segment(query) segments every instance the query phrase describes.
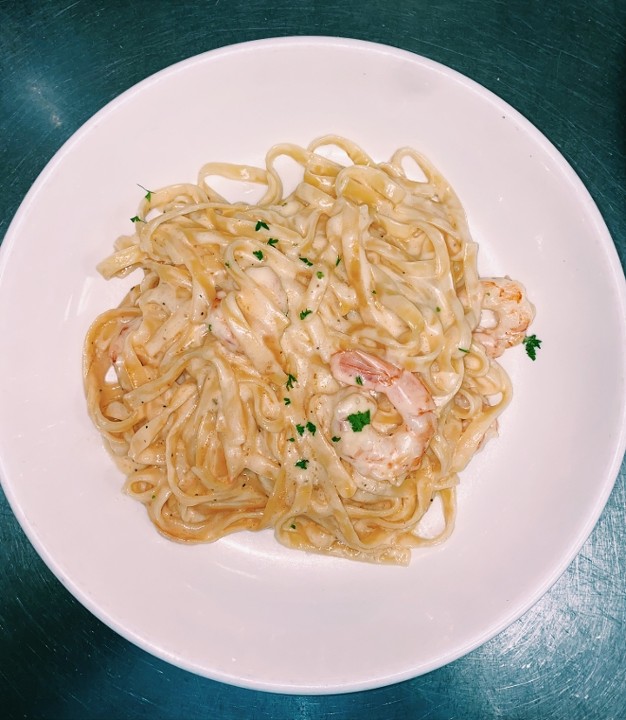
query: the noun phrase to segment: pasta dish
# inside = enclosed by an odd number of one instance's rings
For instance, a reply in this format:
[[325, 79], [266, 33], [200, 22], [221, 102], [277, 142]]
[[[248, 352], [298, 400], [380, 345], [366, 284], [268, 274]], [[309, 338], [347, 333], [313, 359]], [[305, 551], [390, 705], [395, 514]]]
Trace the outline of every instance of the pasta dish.
[[[84, 345], [84, 381], [89, 413], [126, 480], [125, 490], [145, 506], [152, 522], [164, 536], [180, 541], [211, 542], [235, 531], [273, 529], [278, 541], [289, 547], [365, 561], [407, 564], [412, 548], [443, 541], [453, 529], [458, 476], [485, 441], [497, 434], [497, 419], [511, 399], [511, 383], [495, 358], [524, 339], [535, 312], [521, 284], [507, 278], [480, 278], [477, 267], [477, 244], [471, 239], [464, 211], [452, 188], [427, 159], [409, 147], [397, 150], [388, 162], [377, 163], [355, 144], [338, 136], [325, 136], [305, 148], [290, 144], [275, 145], [267, 154], [265, 168], [211, 162], [200, 169], [197, 184], [174, 185], [146, 193], [134, 218], [133, 234], [117, 239], [114, 253], [97, 267], [106, 280], [140, 270], [140, 277], [117, 307], [101, 314], [90, 327]], [[257, 183], [265, 189], [259, 203], [228, 202], [210, 185], [213, 177]], [[304, 173], [294, 192], [285, 195], [276, 162], [287, 155]], [[441, 526], [435, 534], [424, 531], [422, 520], [435, 500], [441, 514]], [[327, 145], [341, 150], [349, 160], [339, 163], [327, 158]]]

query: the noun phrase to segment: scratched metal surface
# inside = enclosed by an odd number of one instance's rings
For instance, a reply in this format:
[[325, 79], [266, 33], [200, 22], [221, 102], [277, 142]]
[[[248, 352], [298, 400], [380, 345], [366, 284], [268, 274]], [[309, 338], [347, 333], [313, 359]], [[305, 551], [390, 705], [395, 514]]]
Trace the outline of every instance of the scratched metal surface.
[[[351, 36], [396, 45], [447, 64], [489, 87], [523, 113], [553, 141], [582, 177], [606, 219], [624, 264], [626, 253], [626, 5], [625, 0], [596, 0], [549, 3], [520, 0], [396, 0], [392, 5], [370, 1], [251, 0], [247, 2], [98, 2], [59, 0], [20, 2], [0, 0], [0, 238], [32, 182], [61, 144], [101, 106], [139, 80], [185, 57], [238, 41], [289, 34], [330, 34]], [[476, 651], [440, 670], [389, 688], [343, 696], [309, 697], [271, 695], [221, 685], [167, 665], [126, 642], [89, 614], [54, 578], [30, 546], [2, 495], [0, 501], [0, 707], [5, 718], [321, 718], [538, 719], [626, 719], [626, 558], [625, 545], [626, 469], [623, 464], [616, 486], [597, 527], [565, 574], [538, 604], [510, 628]], [[1, 352], [15, 351], [3, 337]]]

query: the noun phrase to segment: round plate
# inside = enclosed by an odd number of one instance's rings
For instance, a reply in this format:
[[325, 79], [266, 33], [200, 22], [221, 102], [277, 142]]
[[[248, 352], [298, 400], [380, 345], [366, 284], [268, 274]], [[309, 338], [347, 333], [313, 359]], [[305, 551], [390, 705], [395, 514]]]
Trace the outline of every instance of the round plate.
[[[626, 306], [623, 275], [609, 234], [587, 191], [555, 148], [517, 112], [474, 82], [438, 64], [400, 50], [352, 40], [325, 38], [286, 38], [242, 44], [201, 55], [161, 72], [126, 92], [91, 119], [54, 157], [28, 194], [5, 237], [0, 265], [0, 397], [0, 468], [6, 494], [27, 535], [53, 572], [87, 608], [122, 635], [165, 660], [223, 682], [273, 691], [319, 693], [365, 689], [399, 681], [439, 667], [483, 643], [521, 615], [560, 575], [591, 531], [610, 493], [624, 451]], [[349, 136], [380, 162], [402, 145], [412, 145], [430, 158], [456, 189], [467, 211], [473, 235], [480, 245], [479, 266], [482, 274], [509, 275], [524, 282], [538, 311], [532, 330], [544, 341], [535, 363], [518, 346], [504, 360], [514, 384], [514, 400], [502, 419], [500, 438], [489, 443], [461, 476], [458, 525], [451, 539], [440, 547], [415, 551], [410, 567], [380, 567], [290, 551], [276, 544], [271, 533], [240, 533], [211, 545], [186, 546], [167, 541], [156, 533], [141, 505], [122, 494], [122, 481], [87, 416], [81, 378], [81, 348], [86, 329], [97, 313], [120, 302], [124, 281], [104, 282], [94, 268], [110, 251], [117, 235], [128, 231], [143, 190], [195, 178], [200, 165], [210, 160], [261, 164], [270, 145], [285, 141], [305, 144], [326, 132]]]

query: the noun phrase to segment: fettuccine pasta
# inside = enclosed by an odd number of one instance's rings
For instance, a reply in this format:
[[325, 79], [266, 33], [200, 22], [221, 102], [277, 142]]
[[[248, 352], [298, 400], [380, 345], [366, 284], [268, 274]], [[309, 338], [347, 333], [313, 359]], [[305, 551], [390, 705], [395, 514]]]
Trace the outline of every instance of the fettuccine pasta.
[[[141, 275], [118, 307], [101, 314], [89, 329], [84, 348], [84, 379], [89, 413], [126, 480], [125, 491], [144, 504], [153, 523], [166, 536], [179, 541], [211, 542], [235, 531], [273, 529], [278, 541], [289, 547], [366, 561], [407, 564], [412, 548], [442, 541], [453, 531], [458, 476], [488, 437], [496, 435], [497, 419], [511, 399], [511, 383], [495, 357], [522, 340], [535, 312], [521, 285], [507, 278], [479, 278], [476, 243], [471, 239], [462, 205], [447, 182], [425, 158], [410, 148], [399, 149], [387, 163], [377, 163], [350, 140], [328, 135], [305, 148], [290, 144], [277, 145], [268, 152], [265, 168], [218, 163], [204, 165], [195, 184], [174, 185], [146, 194], [134, 220], [134, 234], [118, 238], [114, 253], [98, 266], [106, 280], [139, 271]], [[265, 193], [257, 205], [226, 201], [209, 184], [215, 176], [264, 185]], [[276, 161], [286, 155], [301, 166], [304, 176], [293, 192], [285, 197]], [[422, 520], [435, 500], [444, 520], [436, 535], [422, 531]], [[350, 160], [343, 165], [326, 158], [325, 146], [339, 147]], [[424, 178], [411, 180], [405, 168], [420, 167]]]

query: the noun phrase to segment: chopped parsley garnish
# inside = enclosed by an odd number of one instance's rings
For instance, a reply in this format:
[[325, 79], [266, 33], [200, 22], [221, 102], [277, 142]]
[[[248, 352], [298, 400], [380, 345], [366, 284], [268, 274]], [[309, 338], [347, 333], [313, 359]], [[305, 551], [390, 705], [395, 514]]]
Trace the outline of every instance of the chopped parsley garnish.
[[525, 337], [522, 342], [525, 346], [526, 352], [530, 359], [534, 361], [536, 358], [536, 350], [541, 348], [542, 341], [533, 334], [533, 335]]
[[303, 310], [305, 311], [301, 311], [299, 315], [301, 320], [304, 320], [308, 315], [312, 313], [312, 310], [308, 309]]
[[467, 349], [459, 347], [458, 350], [464, 353], [469, 353], [470, 351], [471, 350]]
[[307, 266], [312, 266], [313, 264], [308, 258], [300, 256], [299, 259]]
[[253, 251], [253, 255], [259, 260], [262, 261], [264, 256], [262, 251], [260, 250], [256, 250], [258, 251]]
[[212, 324], [208, 324], [208, 329], [210, 333], [212, 330]]
[[435, 309], [436, 311], [437, 312], [441, 312], [441, 308], [438, 306], [437, 305]]
[[348, 415], [346, 419], [347, 419], [350, 424], [353, 431], [356, 432], [361, 432], [363, 428], [371, 423], [370, 411], [369, 409], [364, 412], [359, 412]]
[[273, 247], [275, 247], [275, 245], [280, 241], [276, 238], [269, 238], [267, 242], [267, 244]]
[[291, 524], [290, 525], [290, 529], [294, 530], [296, 529], [296, 525], [293, 523]]
[[255, 231], [259, 231], [262, 228], [269, 230], [269, 226], [263, 221], [260, 220], [256, 222]]
[[309, 460], [307, 459], [301, 459], [295, 463], [296, 466], [302, 469], [307, 469], [308, 463], [309, 465]]
[[295, 442], [295, 437], [292, 437], [288, 438], [288, 441], [291, 442]]
[[322, 279], [324, 277], [324, 273], [321, 271], [317, 271], [316, 275], [318, 279]]
[[291, 399], [287, 397], [284, 397], [283, 400], [284, 400], [284, 404], [287, 406], [291, 404]]
[[314, 436], [317, 429], [316, 425], [309, 421], [308, 421], [305, 426], [301, 424], [296, 424], [296, 430], [301, 437], [307, 429]]
[[341, 258], [339, 255], [336, 260], [336, 261], [335, 265], [338, 266], [341, 260]]
[[151, 201], [151, 197], [153, 193], [153, 191], [148, 190], [148, 189], [141, 185], [142, 184], [137, 183], [138, 186], [145, 191], [146, 191], [145, 199], [149, 202]]
[[362, 377], [357, 375], [355, 378], [355, 383], [358, 385], [363, 386], [363, 381]]
[[228, 261], [224, 263], [225, 265], [225, 267], [230, 268], [230, 264]]
[[331, 439], [334, 443], [338, 442], [342, 439], [338, 436], [333, 436]]
[[286, 383], [286, 387], [288, 390], [292, 389], [295, 382], [297, 382], [297, 378], [291, 374], [288, 374], [287, 382]]
[[131, 222], [135, 223], [138, 222], [146, 222], [137, 215], [133, 216], [135, 217], [130, 218]]

